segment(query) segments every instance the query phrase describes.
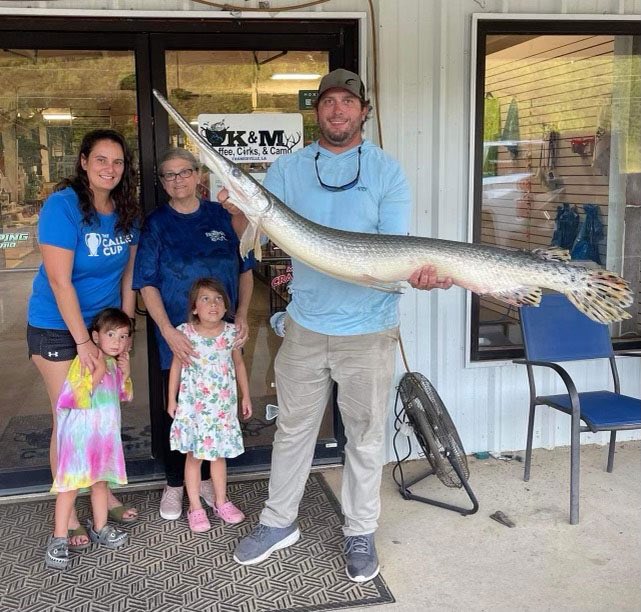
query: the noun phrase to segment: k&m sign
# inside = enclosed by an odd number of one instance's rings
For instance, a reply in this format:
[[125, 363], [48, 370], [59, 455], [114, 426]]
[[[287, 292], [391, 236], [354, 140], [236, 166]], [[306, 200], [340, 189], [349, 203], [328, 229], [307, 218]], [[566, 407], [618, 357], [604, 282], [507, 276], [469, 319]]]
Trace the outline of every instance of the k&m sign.
[[303, 119], [300, 113], [253, 113], [251, 114], [199, 114], [198, 119], [198, 129], [200, 134], [225, 157], [237, 163], [271, 163], [281, 156], [303, 148]]

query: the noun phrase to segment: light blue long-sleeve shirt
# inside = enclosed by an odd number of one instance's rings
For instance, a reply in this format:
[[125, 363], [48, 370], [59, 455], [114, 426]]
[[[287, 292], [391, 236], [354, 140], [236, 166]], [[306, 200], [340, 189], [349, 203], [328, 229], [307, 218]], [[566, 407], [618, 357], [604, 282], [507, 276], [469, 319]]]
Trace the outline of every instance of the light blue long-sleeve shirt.
[[[270, 167], [263, 185], [299, 214], [315, 222], [332, 228], [358, 232], [389, 234], [407, 234], [410, 220], [411, 200], [409, 186], [399, 163], [370, 141], [361, 143], [361, 169], [358, 184], [347, 191], [332, 192], [322, 188], [317, 180], [314, 159], [319, 151], [318, 168], [321, 179], [325, 184], [336, 186], [347, 184], [356, 177], [358, 166], [358, 146], [338, 155], [323, 148], [316, 142], [293, 154], [282, 156]], [[311, 268], [293, 258], [292, 298], [286, 312], [300, 325], [315, 332], [330, 335], [352, 335], [379, 332], [396, 326], [399, 322], [398, 304], [399, 296], [345, 282], [328, 276]]]

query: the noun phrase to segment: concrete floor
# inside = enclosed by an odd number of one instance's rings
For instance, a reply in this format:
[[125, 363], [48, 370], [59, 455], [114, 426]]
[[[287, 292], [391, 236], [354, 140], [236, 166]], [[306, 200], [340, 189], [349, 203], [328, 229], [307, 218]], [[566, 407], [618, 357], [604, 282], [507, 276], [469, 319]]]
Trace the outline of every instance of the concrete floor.
[[[444, 612], [641, 611], [641, 441], [618, 443], [613, 474], [606, 473], [607, 448], [591, 445], [581, 448], [581, 524], [569, 525], [569, 448], [534, 451], [531, 482], [522, 481], [523, 464], [516, 461], [478, 460], [468, 456], [471, 486], [481, 506], [476, 514], [464, 517], [457, 513], [402, 498], [392, 478], [393, 463], [385, 467], [382, 485], [382, 511], [376, 539], [383, 577], [397, 602], [368, 608], [349, 608], [349, 612]], [[445, 488], [434, 475], [412, 486], [412, 493], [467, 507], [471, 505], [463, 490]], [[330, 486], [340, 500], [341, 467], [321, 470]], [[422, 460], [405, 463], [406, 480], [424, 473], [427, 463]], [[517, 526], [508, 528], [488, 517], [501, 509]], [[149, 484], [138, 483], [128, 488], [149, 488]]]
[[[523, 464], [516, 461], [482, 460], [470, 459], [470, 484], [480, 503], [479, 513], [465, 517], [453, 512], [402, 498], [391, 476], [392, 465], [386, 466], [382, 488], [382, 513], [376, 539], [382, 574], [397, 602], [374, 608], [391, 612], [446, 611], [563, 611], [641, 610], [641, 477], [641, 441], [618, 444], [613, 474], [605, 471], [607, 447], [585, 446], [581, 452], [581, 517], [579, 526], [569, 525], [569, 449], [535, 450], [530, 483], [522, 480]], [[412, 487], [412, 493], [469, 506], [464, 490], [446, 489], [434, 475]], [[323, 471], [339, 500], [341, 468]], [[517, 526], [509, 529], [488, 517], [497, 510], [503, 511]], [[406, 474], [419, 475], [426, 465], [422, 460], [408, 463]]]

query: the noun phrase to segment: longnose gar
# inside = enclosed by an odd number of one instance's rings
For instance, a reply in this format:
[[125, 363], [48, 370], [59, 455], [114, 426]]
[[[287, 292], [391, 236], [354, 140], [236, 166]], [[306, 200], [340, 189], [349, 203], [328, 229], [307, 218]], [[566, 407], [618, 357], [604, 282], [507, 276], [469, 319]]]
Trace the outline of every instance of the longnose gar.
[[455, 284], [481, 295], [488, 295], [512, 305], [539, 305], [542, 287], [564, 293], [575, 306], [593, 320], [606, 323], [632, 317], [624, 309], [632, 304], [633, 296], [626, 280], [606, 270], [593, 269], [565, 263], [569, 258], [568, 252], [560, 249], [545, 249], [533, 252], [430, 238], [351, 232], [329, 228], [310, 221], [293, 211], [235, 164], [217, 152], [169, 103], [160, 93], [154, 90], [154, 95], [187, 136], [196, 143], [207, 166], [220, 178], [230, 195], [230, 199], [247, 217], [249, 224], [241, 239], [240, 252], [244, 257], [253, 247], [259, 260], [261, 231], [289, 255], [322, 272], [342, 280], [389, 292], [401, 292], [404, 281], [421, 266], [433, 265], [440, 277], [451, 277]]

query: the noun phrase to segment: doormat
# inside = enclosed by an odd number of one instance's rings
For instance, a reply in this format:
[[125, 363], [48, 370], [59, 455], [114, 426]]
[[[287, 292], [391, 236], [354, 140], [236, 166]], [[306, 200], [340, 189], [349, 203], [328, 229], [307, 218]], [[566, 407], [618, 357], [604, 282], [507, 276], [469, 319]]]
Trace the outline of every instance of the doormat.
[[[0, 559], [0, 610], [28, 612], [89, 612], [268, 612], [296, 612], [330, 610], [395, 602], [381, 575], [366, 583], [353, 583], [347, 577], [344, 569], [342, 522], [339, 504], [321, 474], [310, 474], [299, 512], [300, 541], [287, 549], [275, 552], [263, 564], [242, 566], [233, 561], [232, 555], [238, 540], [248, 534], [257, 521], [267, 495], [268, 481], [264, 479], [228, 483], [228, 496], [247, 514], [247, 520], [236, 526], [224, 524], [208, 512], [213, 528], [204, 534], [191, 534], [184, 516], [176, 521], [165, 521], [158, 516], [161, 490], [122, 493], [121, 500], [139, 509], [140, 520], [124, 527], [130, 534], [130, 542], [120, 550], [112, 551], [96, 545], [82, 552], [70, 553], [71, 563], [66, 571], [46, 570], [43, 559], [48, 536], [52, 529], [54, 504], [53, 500], [0, 505], [0, 535], [4, 551]], [[88, 497], [81, 497], [76, 504], [82, 522], [89, 514]]]
[[[17, 468], [32, 468], [45, 466], [49, 465], [49, 446], [52, 428], [52, 417], [48, 414], [12, 416], [0, 437], [0, 470], [13, 470]], [[121, 434], [125, 456], [128, 459], [140, 457], [147, 458], [151, 456], [151, 431], [149, 423], [149, 417], [146, 409], [125, 408], [122, 412], [122, 425]]]

